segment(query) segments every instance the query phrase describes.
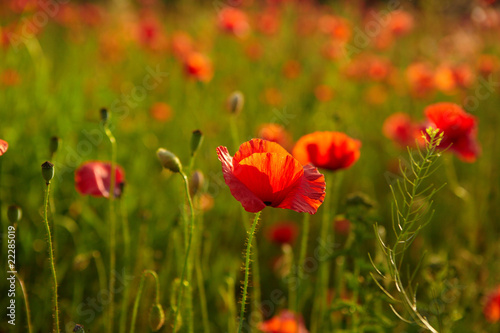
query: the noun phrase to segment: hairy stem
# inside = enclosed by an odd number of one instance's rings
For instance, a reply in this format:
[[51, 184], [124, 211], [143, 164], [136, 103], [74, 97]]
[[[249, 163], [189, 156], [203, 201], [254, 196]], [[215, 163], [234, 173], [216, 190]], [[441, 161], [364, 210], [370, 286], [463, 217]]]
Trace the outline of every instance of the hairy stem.
[[181, 307], [181, 303], [184, 287], [184, 280], [186, 273], [192, 241], [194, 229], [194, 209], [192, 201], [189, 190], [189, 184], [187, 176], [181, 170], [181, 175], [183, 179], [185, 187], [186, 196], [187, 196], [191, 212], [189, 220], [188, 231], [188, 239], [186, 249], [185, 257], [183, 266], [180, 281], [180, 288], [174, 313], [174, 328], [173, 332], [177, 332], [178, 318], [178, 313]]
[[115, 175], [116, 163], [116, 141], [108, 126], [105, 124], [105, 132], [111, 143], [111, 167], [109, 195], [109, 218], [110, 226], [109, 224], [110, 242], [110, 263], [109, 286], [109, 309], [108, 332], [114, 332], [114, 295], [116, 276], [115, 272], [116, 270], [116, 221], [114, 200], [115, 198], [115, 183], [116, 179]]
[[256, 213], [250, 230], [248, 233], [248, 237], [247, 244], [245, 260], [245, 271], [244, 284], [242, 293], [241, 308], [240, 313], [238, 333], [242, 333], [241, 332], [243, 326], [245, 311], [245, 307], [247, 298], [248, 280], [249, 280], [251, 251], [253, 239], [256, 229], [260, 215], [260, 212]]
[[50, 228], [47, 216], [48, 214], [48, 208], [50, 188], [49, 182], [46, 186], [44, 205], [44, 224], [46, 229], [48, 246], [49, 246], [49, 262], [52, 274], [53, 282], [53, 293], [54, 309], [55, 331], [58, 333], [60, 333], [59, 324], [59, 314], [57, 292], [58, 287], [57, 284], [57, 279], [55, 265], [54, 261], [53, 248]]

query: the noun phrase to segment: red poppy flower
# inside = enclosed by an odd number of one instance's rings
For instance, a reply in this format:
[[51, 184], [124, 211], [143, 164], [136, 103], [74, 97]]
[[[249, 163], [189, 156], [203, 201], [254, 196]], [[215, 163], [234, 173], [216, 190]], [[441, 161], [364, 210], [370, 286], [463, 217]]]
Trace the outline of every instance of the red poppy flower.
[[1, 139], [0, 140], [0, 156], [2, 156], [8, 149], [8, 143], [5, 141]]
[[310, 163], [319, 168], [331, 170], [335, 170], [348, 168], [358, 160], [360, 156], [360, 152], [361, 142], [351, 138], [345, 134], [340, 132], [315, 132], [304, 136], [299, 139], [294, 148], [292, 154], [300, 163], [305, 164]]
[[440, 147], [444, 148], [448, 147], [457, 154], [459, 158], [466, 162], [474, 162], [480, 152], [480, 148], [476, 140], [476, 131], [477, 121], [475, 117], [465, 112], [461, 107], [456, 104], [447, 102], [443, 102], [430, 105], [424, 111], [430, 125], [441, 130], [444, 134]]
[[324, 200], [326, 183], [323, 175], [314, 167], [310, 165], [303, 166], [281, 146], [275, 143], [259, 139], [253, 139], [242, 144], [234, 157], [230, 156], [226, 147], [221, 146], [217, 148], [218, 157], [222, 164], [222, 168], [226, 184], [228, 185], [232, 194], [242, 205], [247, 212], [258, 212], [268, 206], [287, 209], [314, 214]]
[[150, 110], [150, 113], [152, 117], [156, 120], [160, 122], [164, 122], [170, 120], [172, 117], [172, 111], [171, 107], [167, 104], [162, 102], [158, 102], [153, 104]]
[[406, 76], [411, 90], [415, 96], [420, 97], [425, 97], [434, 91], [435, 86], [434, 75], [433, 71], [431, 67], [425, 63], [412, 63], [406, 70]]
[[248, 18], [244, 12], [236, 8], [226, 7], [220, 11], [218, 20], [218, 24], [221, 29], [226, 32], [231, 33], [238, 37], [243, 37], [247, 36], [250, 31], [250, 26], [248, 22]]
[[351, 223], [348, 219], [340, 217], [334, 220], [334, 229], [336, 233], [341, 235], [348, 236], [351, 229]]
[[294, 241], [298, 233], [297, 225], [292, 222], [282, 222], [274, 225], [269, 228], [268, 233], [268, 238], [271, 242], [279, 244], [292, 244]]
[[398, 112], [390, 116], [386, 119], [383, 125], [383, 132], [385, 136], [404, 148], [408, 146], [412, 147], [415, 146], [415, 140], [418, 140], [422, 136], [421, 132], [423, 129], [421, 125], [413, 122], [409, 115], [404, 113]]
[[496, 322], [500, 321], [500, 288], [497, 289], [497, 290], [488, 295], [486, 303], [483, 309], [483, 313], [486, 319], [491, 322]]
[[188, 33], [181, 31], [177, 31], [172, 34], [171, 41], [171, 48], [174, 55], [176, 57], [179, 59], [183, 59], [193, 51], [193, 43], [192, 39]]
[[308, 331], [304, 325], [302, 317], [289, 310], [282, 310], [279, 314], [268, 320], [264, 322], [259, 324], [258, 329], [264, 333], [308, 333]]
[[284, 127], [278, 124], [272, 123], [264, 124], [258, 127], [258, 132], [257, 136], [262, 139], [273, 142], [277, 143], [287, 150], [289, 151], [292, 146], [292, 139], [290, 134], [286, 131]]
[[404, 35], [408, 33], [413, 29], [414, 25], [414, 21], [413, 16], [409, 13], [402, 10], [394, 10], [388, 15], [390, 19], [388, 25], [389, 29], [393, 35], [400, 36]]
[[212, 65], [208, 58], [202, 54], [195, 52], [191, 52], [184, 60], [184, 65], [186, 73], [192, 77], [198, 80], [203, 82], [207, 82], [211, 80], [213, 73]]
[[[110, 183], [111, 163], [109, 162], [91, 161], [93, 162], [86, 162], [77, 169], [75, 173], [75, 185], [76, 189], [80, 194], [87, 195], [91, 195], [95, 197], [102, 197], [109, 198]], [[116, 165], [115, 172], [115, 197], [119, 197], [121, 194], [121, 188], [120, 183], [124, 183], [124, 170], [118, 165]]]

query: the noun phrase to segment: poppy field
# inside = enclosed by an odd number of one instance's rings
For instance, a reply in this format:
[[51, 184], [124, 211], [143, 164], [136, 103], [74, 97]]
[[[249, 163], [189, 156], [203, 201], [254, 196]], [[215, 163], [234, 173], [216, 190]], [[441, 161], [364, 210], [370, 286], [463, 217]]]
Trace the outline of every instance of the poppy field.
[[110, 0], [8, 0], [0, 2], [0, 118], [1, 332], [187, 332], [321, 333], [329, 332], [500, 332], [500, 134], [500, 5], [494, 0], [454, 1], [367, 1], [222, 0], [210, 1]]

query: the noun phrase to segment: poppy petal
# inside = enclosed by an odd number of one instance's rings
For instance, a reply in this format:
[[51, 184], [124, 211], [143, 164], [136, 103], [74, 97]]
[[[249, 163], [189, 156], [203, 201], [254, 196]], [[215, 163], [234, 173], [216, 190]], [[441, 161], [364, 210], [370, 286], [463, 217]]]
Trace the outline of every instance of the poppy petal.
[[267, 206], [254, 194], [234, 175], [233, 158], [230, 156], [226, 147], [218, 147], [217, 150], [218, 159], [221, 161], [224, 178], [226, 183], [230, 189], [232, 195], [241, 203], [243, 207], [246, 211], [254, 213], [262, 210]]
[[238, 163], [245, 158], [255, 153], [276, 153], [290, 155], [283, 147], [276, 143], [265, 140], [259, 139], [253, 139], [246, 142], [241, 145], [235, 155], [234, 158], [235, 163]]
[[0, 156], [2, 156], [8, 149], [8, 143], [5, 141], [0, 139]]
[[348, 168], [358, 160], [360, 156], [360, 152], [361, 142], [351, 138], [345, 134], [340, 132], [315, 132], [304, 136], [299, 139], [294, 148], [292, 154], [301, 163], [305, 165], [310, 163], [317, 167], [332, 170], [334, 171], [340, 169]]
[[[96, 197], [102, 197], [109, 198], [110, 179], [111, 169], [111, 164], [108, 162], [104, 163], [104, 162], [95, 161], [85, 163], [78, 168], [75, 173], [75, 186], [78, 192], [84, 195], [90, 195]], [[120, 183], [122, 183], [124, 178], [124, 172], [120, 166], [116, 165], [115, 174], [115, 197], [119, 197], [121, 193]]]
[[277, 207], [289, 194], [292, 189], [296, 187], [297, 181], [303, 176], [303, 166], [289, 154], [285, 155], [281, 153], [255, 153], [242, 160], [238, 164], [234, 166], [234, 175], [253, 193], [267, 205]]
[[278, 207], [281, 208], [291, 209], [300, 212], [306, 212], [310, 214], [315, 214], [317, 210], [324, 200], [326, 184], [324, 176], [319, 172], [317, 168], [310, 164], [303, 167], [304, 173], [296, 187], [289, 193], [286, 199], [282, 201]]

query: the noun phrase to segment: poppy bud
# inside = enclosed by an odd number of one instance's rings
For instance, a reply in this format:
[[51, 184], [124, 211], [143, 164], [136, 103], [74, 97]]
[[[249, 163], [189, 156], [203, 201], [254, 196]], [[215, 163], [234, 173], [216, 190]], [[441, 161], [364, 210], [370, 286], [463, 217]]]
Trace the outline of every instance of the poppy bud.
[[56, 153], [59, 147], [60, 142], [61, 140], [60, 138], [56, 136], [52, 136], [50, 139], [49, 148], [51, 156]]
[[227, 102], [228, 107], [229, 111], [233, 114], [239, 114], [241, 111], [244, 105], [244, 95], [239, 91], [234, 91], [230, 96]]
[[203, 185], [204, 181], [204, 177], [202, 172], [198, 170], [193, 173], [189, 182], [189, 189], [191, 197], [195, 196]]
[[165, 319], [165, 316], [164, 311], [161, 305], [162, 304], [154, 304], [151, 309], [149, 317], [149, 323], [150, 327], [153, 332], [159, 331], [162, 327], [164, 323]]
[[100, 111], [101, 119], [104, 123], [108, 123], [107, 122], [109, 118], [109, 113], [107, 109], [105, 108], [101, 108]]
[[193, 156], [197, 151], [201, 145], [201, 144], [203, 140], [203, 134], [200, 130], [196, 130], [192, 132], [191, 143], [191, 155]]
[[16, 205], [11, 205], [8, 207], [7, 214], [8, 218], [11, 223], [13, 223], [17, 222], [21, 219], [22, 215], [22, 211], [20, 207]]
[[157, 156], [161, 163], [164, 168], [176, 173], [181, 172], [182, 168], [182, 165], [178, 157], [166, 149], [160, 148], [157, 151]]
[[46, 161], [41, 165], [42, 169], [42, 175], [48, 186], [54, 175], [54, 164], [53, 164], [48, 161]]

